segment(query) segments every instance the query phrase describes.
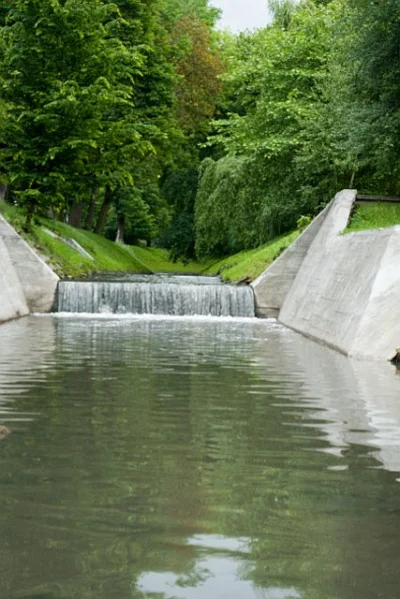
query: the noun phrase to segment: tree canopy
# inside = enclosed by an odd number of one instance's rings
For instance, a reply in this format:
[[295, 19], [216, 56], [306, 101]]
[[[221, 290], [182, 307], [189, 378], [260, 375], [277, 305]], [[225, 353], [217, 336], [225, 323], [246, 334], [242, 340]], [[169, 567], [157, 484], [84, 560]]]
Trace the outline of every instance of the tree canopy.
[[11, 200], [27, 207], [27, 226], [34, 215], [49, 214], [130, 242], [141, 238], [166, 245], [175, 257], [222, 255], [258, 245], [279, 234], [295, 227], [300, 216], [313, 216], [340, 188], [354, 186], [366, 192], [399, 193], [400, 56], [399, 51], [400, 5], [398, 0], [383, 0], [379, 4], [365, 0], [270, 0], [269, 7], [274, 19], [264, 28], [235, 35], [215, 29], [219, 13], [207, 0], [19, 0], [1, 3], [0, 15], [0, 177], [9, 187]]

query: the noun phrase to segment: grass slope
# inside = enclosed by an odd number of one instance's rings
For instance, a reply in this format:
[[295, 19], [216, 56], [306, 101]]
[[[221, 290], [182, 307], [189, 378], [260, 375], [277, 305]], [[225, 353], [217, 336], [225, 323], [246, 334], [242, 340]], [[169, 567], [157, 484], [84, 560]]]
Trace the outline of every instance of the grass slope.
[[[41, 219], [32, 226], [32, 231], [28, 235], [22, 231], [24, 216], [20, 209], [5, 203], [0, 203], [0, 210], [5, 217], [15, 228], [44, 258], [60, 276], [83, 276], [95, 271], [107, 270], [143, 272], [149, 272], [150, 270], [137, 261], [127, 249], [91, 232], [77, 229], [60, 222], [48, 219]], [[76, 250], [45, 232], [44, 227], [65, 238], [72, 238], [82, 246], [94, 259], [93, 261], [83, 256]]]
[[381, 228], [385, 228], [400, 224], [400, 204], [394, 203], [366, 203], [366, 204], [357, 204], [348, 226], [345, 231], [345, 233], [349, 233], [364, 230]]
[[244, 251], [219, 261], [215, 263], [205, 271], [208, 274], [220, 274], [223, 280], [229, 281], [253, 280], [258, 276], [289, 246], [296, 240], [302, 231], [296, 230], [288, 234], [279, 237], [256, 249]]
[[194, 261], [185, 262], [179, 261], [173, 262], [169, 260], [169, 254], [167, 250], [160, 248], [151, 248], [136, 246], [126, 246], [135, 259], [144, 264], [154, 272], [197, 274], [201, 274], [205, 272], [214, 261], [209, 260], [201, 263]]
[[[160, 248], [147, 248], [117, 244], [92, 232], [72, 227], [62, 222], [41, 218], [38, 223], [33, 225], [31, 233], [25, 234], [22, 229], [25, 217], [21, 210], [7, 203], [0, 202], [0, 211], [3, 215], [28, 242], [31, 246], [35, 248], [61, 277], [66, 276], [81, 277], [93, 272], [106, 271], [124, 271], [146, 273], [156, 272], [199, 273], [208, 267], [211, 262], [202, 263], [194, 262], [184, 263], [180, 261], [172, 262], [168, 259], [168, 252]], [[81, 255], [78, 251], [48, 234], [44, 229], [48, 229], [65, 238], [72, 238], [83, 247], [94, 259], [93, 261]]]
[[[26, 234], [22, 230], [25, 218], [22, 210], [0, 201], [0, 212], [44, 258], [59, 276], [83, 277], [93, 272], [106, 271], [122, 271], [148, 273], [155, 272], [221, 275], [222, 280], [229, 281], [254, 280], [285, 249], [296, 239], [301, 231], [296, 231], [278, 238], [256, 249], [245, 251], [220, 260], [209, 260], [201, 263], [193, 261], [187, 263], [169, 261], [167, 249], [120, 245], [92, 232], [72, 227], [64, 223], [48, 219], [41, 219], [32, 226], [32, 233]], [[81, 255], [78, 251], [47, 233], [46, 228], [65, 238], [75, 239], [94, 259], [93, 261]]]

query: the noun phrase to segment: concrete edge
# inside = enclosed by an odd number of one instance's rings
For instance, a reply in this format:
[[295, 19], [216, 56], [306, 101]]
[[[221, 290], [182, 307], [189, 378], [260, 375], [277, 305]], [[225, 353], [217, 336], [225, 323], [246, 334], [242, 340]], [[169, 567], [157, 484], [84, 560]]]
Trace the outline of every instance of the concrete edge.
[[[58, 276], [45, 261], [17, 232], [8, 221], [4, 219], [4, 218], [0, 213], [0, 221], [8, 228], [10, 232], [10, 236], [17, 237], [19, 241], [30, 254], [34, 257], [37, 262], [41, 263], [41, 264], [47, 272], [50, 277], [57, 281], [60, 280]], [[11, 259], [13, 261], [12, 256]]]
[[262, 318], [277, 317], [286, 297], [309, 250], [315, 238], [319, 232], [331, 208], [333, 201], [331, 201], [313, 220], [289, 247], [268, 266], [251, 284], [254, 292], [257, 317], [258, 316]]
[[[4, 289], [3, 294], [5, 298], [17, 295], [20, 289], [20, 296], [26, 303], [28, 313], [37, 312], [48, 312], [54, 309], [55, 296], [59, 278], [50, 267], [4, 218], [0, 214], [0, 237], [4, 246], [4, 253], [10, 264], [7, 276], [4, 281]], [[7, 320], [18, 315], [18, 311], [9, 311]]]

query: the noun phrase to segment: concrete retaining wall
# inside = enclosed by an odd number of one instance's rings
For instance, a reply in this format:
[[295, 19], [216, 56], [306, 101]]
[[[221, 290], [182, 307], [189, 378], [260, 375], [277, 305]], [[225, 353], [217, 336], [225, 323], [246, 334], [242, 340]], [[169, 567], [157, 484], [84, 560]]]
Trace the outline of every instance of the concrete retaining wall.
[[256, 308], [257, 316], [262, 317], [277, 317], [287, 295], [309, 249], [328, 213], [330, 205], [321, 212], [289, 248], [279, 257], [275, 260], [273, 264], [252, 283], [256, 300]]
[[34, 312], [48, 312], [53, 307], [58, 278], [50, 268], [0, 215], [0, 322], [8, 320]]
[[302, 333], [325, 343], [349, 355], [366, 358], [391, 359], [400, 343], [400, 227], [341, 235], [347, 224], [356, 195], [355, 190], [344, 190], [335, 197], [299, 268], [279, 311], [279, 320], [284, 324]]

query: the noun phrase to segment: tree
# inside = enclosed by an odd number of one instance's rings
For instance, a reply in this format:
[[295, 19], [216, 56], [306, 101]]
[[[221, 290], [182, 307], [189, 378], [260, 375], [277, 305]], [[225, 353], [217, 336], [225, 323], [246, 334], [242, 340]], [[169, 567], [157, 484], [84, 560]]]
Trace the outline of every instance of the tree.
[[165, 21], [170, 35], [171, 59], [178, 77], [175, 87], [175, 115], [177, 124], [174, 151], [164, 164], [163, 175], [160, 179], [162, 196], [170, 206], [171, 214], [171, 224], [162, 237], [162, 241], [170, 250], [172, 259], [180, 258], [189, 259], [194, 258], [194, 199], [197, 188], [198, 167], [203, 144], [210, 129], [210, 123], [215, 114], [221, 96], [222, 86], [220, 79], [223, 68], [219, 46], [213, 27], [220, 12], [208, 4], [208, 0], [191, 0], [187, 2], [180, 0], [174, 0], [166, 5], [164, 11]]
[[[157, 184], [162, 172], [162, 165], [170, 156], [179, 136], [175, 115], [175, 101], [174, 90], [176, 83], [176, 75], [171, 61], [167, 34], [161, 23], [161, 13], [162, 5], [156, 0], [144, 2], [143, 0], [116, 0], [122, 18], [114, 21], [110, 26], [109, 32], [123, 43], [125, 48], [140, 55], [141, 63], [133, 81], [128, 81], [130, 100], [134, 108], [132, 115], [135, 128], [143, 144], [143, 151], [131, 155], [130, 168], [133, 177], [128, 186], [111, 185], [110, 191], [105, 193], [95, 231], [101, 233], [106, 223], [108, 211], [114, 200], [118, 221], [119, 241], [123, 240], [123, 223], [131, 221], [130, 213], [143, 213], [143, 203], [149, 184]], [[154, 204], [146, 207], [155, 222], [157, 222], [156, 208]], [[126, 117], [122, 112], [117, 120], [125, 124]], [[155, 233], [154, 222], [151, 228], [152, 234], [146, 235], [147, 239]], [[130, 206], [129, 202], [138, 202], [137, 206]], [[118, 201], [121, 196], [125, 201]]]
[[197, 193], [198, 173], [198, 169], [195, 166], [171, 172], [165, 179], [161, 188], [162, 196], [166, 202], [172, 209], [172, 221], [162, 237], [162, 242], [169, 248], [171, 260], [177, 260], [178, 258], [189, 259], [193, 259], [195, 255], [194, 209], [195, 198]]
[[221, 85], [219, 78], [222, 72], [222, 62], [217, 49], [212, 46], [209, 29], [206, 24], [194, 15], [186, 15], [176, 23], [172, 33], [172, 41], [176, 47], [181, 48], [181, 55], [176, 58], [176, 69], [180, 78], [176, 89], [178, 113], [179, 120], [185, 132], [200, 135], [207, 131], [209, 122], [214, 113], [216, 102], [221, 90]]
[[209, 29], [213, 29], [221, 13], [221, 10], [211, 5], [209, 0], [164, 0], [163, 19], [166, 24], [167, 29], [170, 31], [174, 28], [176, 23], [183, 18], [187, 16], [192, 16], [204, 23]]
[[[0, 68], [1, 95], [7, 101], [7, 117], [1, 127], [0, 138], [4, 147], [0, 160], [19, 202], [28, 206], [27, 225], [37, 209], [49, 208], [64, 209], [68, 200], [88, 196], [87, 180], [95, 181], [100, 185], [117, 185], [131, 180], [129, 165], [132, 154], [145, 151], [146, 147], [132, 117], [133, 106], [128, 85], [132, 80], [141, 63], [139, 54], [128, 50], [118, 39], [107, 34], [110, 22], [120, 17], [114, 5], [103, 5], [100, 0], [34, 1], [28, 3], [18, 0], [8, 15], [8, 26], [1, 30], [4, 52]], [[116, 116], [125, 116], [123, 125]]]
[[315, 108], [314, 118], [308, 120], [303, 135], [303, 147], [297, 158], [297, 168], [310, 179], [314, 187], [333, 191], [345, 187], [356, 187], [360, 190], [381, 194], [398, 194], [400, 189], [399, 102], [399, 83], [400, 61], [398, 51], [398, 35], [400, 19], [400, 10], [397, 2], [390, 0], [378, 4], [359, 0], [354, 3], [341, 2], [334, 28], [331, 50], [327, 65], [327, 76], [320, 82], [321, 100]]
[[347, 79], [349, 91], [354, 99], [353, 107], [346, 105], [346, 114], [356, 113], [358, 126], [349, 128], [348, 142], [357, 148], [360, 166], [359, 173], [359, 182], [362, 186], [379, 192], [400, 193], [400, 64], [399, 43], [400, 21], [400, 3], [396, 0], [383, 0], [379, 3], [357, 0], [347, 14], [354, 34], [347, 37], [346, 57], [350, 64], [355, 64], [356, 68], [351, 70]]
[[207, 163], [202, 170], [196, 202], [196, 245], [198, 256], [236, 251], [258, 245], [279, 234], [295, 227], [299, 215], [313, 213], [323, 198], [311, 172], [307, 172], [298, 163], [307, 139], [305, 133], [308, 123], [313, 122], [318, 107], [323, 100], [321, 83], [326, 77], [334, 24], [337, 19], [338, 5], [318, 6], [311, 2], [299, 3], [281, 2], [275, 4], [275, 19], [271, 25], [257, 32], [238, 36], [235, 44], [227, 40], [225, 57], [228, 67], [225, 79], [224, 118], [214, 121], [215, 134], [209, 137], [209, 143], [224, 155], [217, 164]]

